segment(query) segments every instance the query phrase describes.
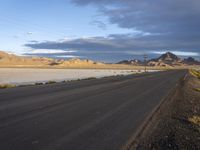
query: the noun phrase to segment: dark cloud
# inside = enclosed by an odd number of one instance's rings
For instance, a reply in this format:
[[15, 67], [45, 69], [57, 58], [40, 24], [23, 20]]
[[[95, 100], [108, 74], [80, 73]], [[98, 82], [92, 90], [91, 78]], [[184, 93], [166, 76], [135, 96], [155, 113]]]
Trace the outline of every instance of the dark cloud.
[[25, 45], [25, 46], [30, 47], [34, 49], [66, 49], [83, 50], [106, 50], [116, 48], [116, 50], [119, 45], [120, 47], [120, 45], [114, 42], [112, 42], [106, 38], [99, 37], [95, 37], [93, 38], [83, 38], [77, 39], [58, 42], [49, 41], [40, 43], [30, 43]]
[[138, 58], [138, 56], [142, 57], [144, 53], [149, 55], [153, 57], [152, 52], [159, 51], [157, 52], [164, 51], [171, 51], [194, 52], [199, 53], [199, 49], [195, 48], [200, 46], [199, 41], [200, 39], [196, 39], [191, 37], [190, 41], [185, 40], [185, 36], [182, 37], [179, 35], [174, 36], [170, 34], [162, 35], [141, 35], [135, 36], [131, 34], [115, 34], [104, 37], [83, 38], [71, 40], [63, 41], [64, 40], [58, 41], [49, 41], [45, 42], [29, 43], [24, 45], [32, 49], [39, 49], [44, 50], [42, 49], [65, 50], [76, 50], [79, 55], [85, 57], [83, 58], [88, 58], [97, 60], [101, 60], [109, 62], [123, 59]]
[[139, 52], [143, 53], [143, 52], [155, 50], [178, 50], [187, 51], [191, 50], [195, 52], [199, 52], [199, 49], [196, 48], [200, 46], [199, 42], [200, 38], [197, 38], [189, 37], [190, 39], [189, 41], [187, 37], [180, 35], [165, 34], [161, 35], [160, 34], [156, 35], [142, 35], [136, 36], [130, 33], [131, 34], [113, 34], [106, 37], [101, 37], [83, 38], [71, 40], [63, 41], [51, 41], [36, 43], [29, 43], [24, 46], [29, 47], [33, 49], [58, 49], [67, 50], [71, 49], [74, 50], [85, 51], [86, 50], [91, 52], [94, 51], [100, 51], [104, 52], [109, 51], [117, 52], [119, 51], [124, 52], [128, 51]]
[[94, 0], [72, 0], [75, 4], [80, 5], [85, 5], [92, 4], [100, 8], [99, 10], [109, 17], [111, 23], [117, 24], [123, 28], [128, 28], [140, 30], [145, 32], [154, 33], [168, 33], [175, 32], [179, 33], [191, 30], [192, 32], [196, 31], [200, 32], [197, 30], [200, 24], [200, 0], [156, 0], [152, 1], [148, 0]]
[[[99, 8], [99, 12], [100, 11], [109, 18], [110, 23], [115, 24], [122, 28], [126, 28], [136, 30], [142, 33], [147, 33], [153, 35], [157, 35], [148, 37], [155, 42], [155, 40], [160, 44], [158, 45], [162, 45], [173, 44], [168, 46], [174, 48], [186, 49], [184, 48], [193, 49], [198, 49], [200, 45], [196, 43], [200, 40], [200, 32], [199, 28], [200, 24], [200, 0], [152, 0], [154, 1], [148, 0], [72, 0], [72, 2], [78, 5], [93, 5]], [[143, 37], [139, 40], [143, 40], [147, 38]], [[180, 45], [185, 46], [180, 48]], [[183, 42], [185, 43], [178, 43]]]
[[[99, 8], [99, 12], [104, 16], [109, 19], [109, 23], [113, 24], [117, 24], [120, 28], [132, 29], [133, 32], [128, 34], [115, 34], [104, 37], [81, 38], [68, 41], [60, 41], [56, 42], [50, 41], [38, 43], [30, 43], [25, 45], [34, 49], [70, 49], [79, 50], [79, 52], [87, 51], [91, 52], [94, 51], [98, 51], [102, 53], [111, 52], [119, 54], [119, 52], [124, 54], [127, 52], [138, 53], [142, 53], [154, 51], [169, 50], [183, 51], [190, 52], [200, 52], [200, 29], [199, 31], [200, 23], [200, 0], [131, 0], [70, 0], [75, 4], [79, 6], [90, 5]], [[105, 26], [100, 22], [94, 22], [94, 24], [100, 27], [104, 28]]]

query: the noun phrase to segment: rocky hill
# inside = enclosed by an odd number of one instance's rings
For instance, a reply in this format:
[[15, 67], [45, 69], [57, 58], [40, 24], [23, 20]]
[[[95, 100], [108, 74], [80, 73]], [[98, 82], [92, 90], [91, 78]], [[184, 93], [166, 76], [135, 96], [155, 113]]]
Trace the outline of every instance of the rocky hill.
[[148, 60], [148, 65], [151, 66], [164, 66], [169, 67], [169, 66], [173, 67], [180, 66], [185, 66], [196, 65], [200, 65], [200, 62], [199, 62], [193, 58], [191, 57], [186, 58], [188, 59], [182, 59], [177, 56], [174, 54], [170, 52], [168, 52], [164, 54], [159, 57], [160, 58], [150, 60], [149, 62]]
[[6, 67], [9, 66], [46, 66], [50, 64], [54, 61], [53, 59], [45, 58], [33, 57], [31, 58], [18, 56], [11, 54], [5, 53], [7, 52], [0, 51], [0, 66]]
[[186, 59], [182, 59], [177, 56], [174, 54], [170, 52], [168, 52], [164, 54], [157, 58], [149, 60], [145, 63], [141, 61], [137, 60], [138, 61], [133, 60], [127, 61], [129, 60], [120, 61], [119, 64], [125, 64], [139, 66], [147, 64], [145, 65], [149, 66], [166, 67], [170, 67], [185, 66], [196, 65], [200, 65], [200, 62], [191, 57], [189, 57]]
[[166, 62], [170, 62], [179, 61], [182, 59], [178, 58], [179, 57], [174, 54], [170, 52], [168, 52], [166, 53], [161, 55], [159, 58], [155, 59], [154, 60]]
[[[69, 68], [103, 68], [108, 67], [106, 68], [112, 67], [110, 68], [115, 67], [114, 64], [107, 64], [101, 63], [86, 59], [85, 60], [79, 59], [61, 60], [48, 58], [42, 57], [24, 57], [18, 56], [1, 51], [0, 52], [0, 67], [48, 67]], [[191, 57], [189, 57], [186, 59], [182, 59], [173, 54], [173, 53], [168, 52], [158, 57], [159, 58], [149, 60], [145, 63], [141, 61], [136, 59], [130, 60], [125, 60], [118, 62], [116, 67], [122, 67], [125, 65], [124, 67], [129, 66], [143, 66], [145, 65], [154, 67], [172, 67], [183, 66], [200, 65], [200, 62]]]
[[191, 57], [187, 57], [189, 58], [183, 60], [183, 63], [189, 65], [200, 65], [200, 62]]
[[103, 63], [100, 63], [89, 60], [74, 59], [66, 60], [58, 60], [49, 58], [41, 57], [24, 57], [18, 56], [11, 54], [5, 53], [7, 52], [0, 51], [0, 67], [91, 67], [99, 65], [103, 65]]
[[148, 65], [151, 66], [163, 66], [167, 67], [172, 66], [180, 66], [184, 65], [183, 61], [179, 57], [174, 54], [170, 52], [168, 52], [164, 54], [159, 57], [160, 58], [153, 59], [149, 61], [148, 60]]

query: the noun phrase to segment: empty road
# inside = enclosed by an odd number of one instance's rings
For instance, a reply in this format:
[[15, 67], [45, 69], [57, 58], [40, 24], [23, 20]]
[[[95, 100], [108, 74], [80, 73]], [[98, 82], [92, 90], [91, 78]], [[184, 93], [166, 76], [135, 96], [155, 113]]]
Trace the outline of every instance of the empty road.
[[14, 88], [12, 89], [0, 90], [0, 149], [3, 150], [118, 150], [123, 146], [136, 131], [146, 117], [155, 107], [169, 92], [175, 86], [179, 79], [185, 75], [186, 71], [168, 71], [162, 72], [132, 75], [124, 77], [116, 77], [100, 79], [77, 81], [69, 83], [61, 83], [46, 85]]

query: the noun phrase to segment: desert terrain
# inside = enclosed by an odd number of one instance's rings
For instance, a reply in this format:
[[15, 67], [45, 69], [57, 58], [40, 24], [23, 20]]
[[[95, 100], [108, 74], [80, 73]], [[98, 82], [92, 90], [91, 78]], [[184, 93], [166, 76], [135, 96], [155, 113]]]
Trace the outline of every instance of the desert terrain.
[[[47, 82], [49, 81], [53, 81], [57, 82], [83, 79], [92, 78], [99, 78], [108, 76], [125, 75], [133, 74], [137, 73], [141, 73], [143, 71], [138, 72], [138, 70], [124, 70], [116, 69], [118, 70], [106, 69], [46, 69], [28, 68], [0, 68], [0, 84], [7, 84], [22, 85]], [[149, 70], [149, 72], [152, 72], [157, 70]]]
[[[10, 87], [5, 84], [9, 84], [12, 88], [12, 85], [24, 85], [37, 83], [54, 82], [77, 80], [89, 78], [97, 78], [109, 76], [125, 75], [144, 72], [144, 67], [136, 68], [132, 66], [120, 64], [106, 64], [89, 60], [72, 59], [68, 60], [59, 60], [47, 58], [39, 57], [24, 57], [6, 53], [4, 52], [0, 52], [0, 83], [2, 87]], [[149, 72], [156, 71], [158, 70], [149, 70]]]
[[125, 60], [115, 63], [109, 63], [99, 62], [91, 60], [85, 59], [77, 59], [79, 58], [65, 60], [63, 59], [55, 59], [43, 57], [37, 57], [19, 56], [0, 51], [0, 68], [44, 68], [71, 69], [128, 69], [143, 70], [145, 66], [148, 70], [155, 70], [180, 69], [191, 68], [195, 68], [199, 67], [200, 63], [200, 62], [191, 57], [189, 57], [185, 59], [180, 58], [174, 54], [169, 52], [163, 54], [159, 57], [154, 59], [150, 59], [146, 62], [139, 60], [133, 59], [135, 60]]
[[2, 0], [0, 6], [0, 143], [0, 150], [200, 150], [200, 24], [200, 0], [29, 0]]
[[86, 149], [90, 150], [115, 149], [123, 149], [127, 150], [134, 149], [179, 149], [188, 148], [199, 149], [199, 101], [200, 97], [199, 92], [200, 84], [199, 82], [200, 74], [197, 70], [199, 69], [199, 62], [191, 58], [185, 59], [181, 59], [171, 53], [162, 54], [158, 59], [149, 60], [147, 63], [134, 60], [128, 61], [122, 61], [116, 64], [106, 64], [88, 60], [75, 59], [65, 60], [60, 60], [45, 58], [20, 57], [15, 55], [5, 53], [1, 53], [0, 63], [0, 146], [5, 150], [15, 149], [16, 150], [28, 149], [32, 150], [55, 149]]
[[122, 61], [115, 63], [110, 64], [84, 59], [71, 59], [67, 60], [47, 58], [41, 57], [24, 57], [6, 53], [7, 52], [0, 51], [0, 84], [4, 87], [3, 85], [8, 84], [20, 85], [50, 82], [48, 81], [55, 82], [66, 81], [83, 79], [90, 78], [98, 78], [108, 76], [125, 75], [144, 72], [145, 68], [150, 72], [165, 70], [179, 69], [192, 68], [197, 68], [200, 63], [192, 58], [185, 59], [181, 59], [175, 55], [169, 52], [160, 56], [159, 58], [155, 59], [148, 60], [147, 62], [143, 62], [138, 60]]

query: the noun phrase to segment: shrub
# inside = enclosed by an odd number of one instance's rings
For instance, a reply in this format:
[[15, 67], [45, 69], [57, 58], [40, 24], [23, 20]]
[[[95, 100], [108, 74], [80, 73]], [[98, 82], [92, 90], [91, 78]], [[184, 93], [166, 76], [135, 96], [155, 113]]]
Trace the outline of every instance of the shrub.
[[193, 116], [187, 119], [189, 120], [189, 121], [194, 124], [200, 126], [200, 116]]
[[194, 76], [195, 76], [200, 79], [200, 72], [196, 70], [192, 69], [191, 71], [190, 69], [190, 73]]
[[17, 87], [15, 85], [9, 84], [0, 84], [0, 89], [4, 89]]
[[200, 92], [200, 88], [195, 88], [194, 90], [198, 92]]
[[35, 83], [35, 85], [43, 85], [43, 83], [42, 82], [39, 82]]
[[53, 84], [57, 82], [55, 81], [49, 81], [44, 84]]

